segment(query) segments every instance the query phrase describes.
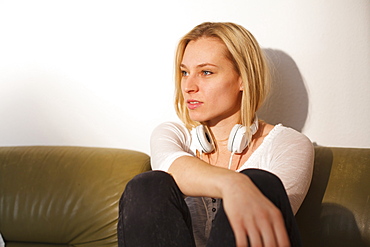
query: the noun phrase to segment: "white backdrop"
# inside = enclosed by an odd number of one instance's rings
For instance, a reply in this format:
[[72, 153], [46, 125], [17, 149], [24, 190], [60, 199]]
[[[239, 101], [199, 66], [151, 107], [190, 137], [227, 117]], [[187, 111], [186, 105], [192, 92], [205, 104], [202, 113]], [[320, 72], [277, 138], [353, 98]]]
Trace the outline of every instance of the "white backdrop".
[[149, 138], [154, 127], [162, 121], [177, 120], [173, 107], [173, 61], [175, 46], [180, 37], [196, 25], [205, 21], [231, 21], [241, 24], [252, 32], [265, 50], [274, 66], [275, 87], [268, 107], [261, 110], [260, 115], [271, 123], [281, 122], [305, 133], [311, 140], [319, 145], [347, 147], [370, 147], [370, 46], [370, 0], [306, 0], [302, 1], [286, 0], [275, 1], [271, 0], [192, 0], [184, 1], [176, 0], [140, 1], [36, 0], [30, 1], [0, 0], [0, 145], [74, 145], [125, 148], [149, 152]]

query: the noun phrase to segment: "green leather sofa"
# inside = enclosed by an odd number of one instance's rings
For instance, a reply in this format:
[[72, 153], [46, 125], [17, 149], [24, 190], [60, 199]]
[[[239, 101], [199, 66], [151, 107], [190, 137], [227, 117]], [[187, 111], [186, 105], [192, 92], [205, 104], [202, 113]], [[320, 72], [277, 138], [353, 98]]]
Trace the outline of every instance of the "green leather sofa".
[[[5, 241], [6, 247], [40, 247], [63, 246], [91, 247], [100, 246], [117, 246], [116, 229], [118, 210], [118, 201], [127, 182], [135, 175], [151, 169], [148, 155], [131, 150], [79, 147], [39, 147], [0, 147], [0, 231]], [[370, 149], [333, 148], [315, 147], [315, 165], [313, 179], [309, 192], [301, 208], [297, 214], [297, 219], [302, 235], [304, 246], [309, 247], [353, 246], [358, 247], [370, 246]]]
[[315, 147], [315, 163], [313, 177], [310, 188], [306, 197], [296, 216], [302, 236], [304, 247], [370, 247], [370, 149], [340, 148]]
[[148, 155], [136, 151], [115, 149], [79, 147], [38, 147], [0, 147], [0, 231], [5, 242], [5, 247], [42, 247], [61, 246], [92, 247], [117, 246], [116, 228], [118, 215], [118, 202], [127, 182], [135, 175], [150, 169], [150, 161]]

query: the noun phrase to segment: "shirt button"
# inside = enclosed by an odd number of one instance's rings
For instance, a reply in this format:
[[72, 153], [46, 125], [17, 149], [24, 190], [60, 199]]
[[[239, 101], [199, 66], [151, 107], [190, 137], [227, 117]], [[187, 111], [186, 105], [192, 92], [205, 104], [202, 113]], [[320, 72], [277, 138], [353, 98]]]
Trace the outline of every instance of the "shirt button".
[[216, 210], [216, 208], [212, 208], [212, 212], [215, 212]]
[[215, 203], [216, 201], [216, 199], [214, 198], [212, 198], [212, 203]]

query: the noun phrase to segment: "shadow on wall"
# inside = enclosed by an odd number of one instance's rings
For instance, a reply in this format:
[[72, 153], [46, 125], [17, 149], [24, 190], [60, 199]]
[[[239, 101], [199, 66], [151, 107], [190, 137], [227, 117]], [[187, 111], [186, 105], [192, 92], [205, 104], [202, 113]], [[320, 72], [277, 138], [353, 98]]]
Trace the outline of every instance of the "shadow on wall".
[[302, 131], [308, 115], [308, 109], [309, 103], [307, 90], [306, 90], [303, 79], [297, 66], [293, 59], [283, 51], [270, 49], [264, 49], [267, 59], [271, 69], [272, 81], [272, 85], [270, 95], [266, 102], [258, 112], [258, 117], [273, 125], [280, 123], [288, 127], [290, 127], [298, 131]]

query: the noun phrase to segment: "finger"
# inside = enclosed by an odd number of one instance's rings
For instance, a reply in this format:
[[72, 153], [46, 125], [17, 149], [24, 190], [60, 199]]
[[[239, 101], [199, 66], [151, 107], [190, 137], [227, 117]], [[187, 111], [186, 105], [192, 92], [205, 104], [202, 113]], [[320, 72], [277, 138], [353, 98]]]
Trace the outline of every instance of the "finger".
[[248, 236], [250, 244], [252, 247], [257, 246], [264, 246], [262, 240], [261, 236], [261, 232], [256, 228], [256, 225], [250, 225], [248, 228]]
[[260, 232], [263, 245], [262, 246], [274, 247], [278, 246], [277, 241], [275, 236], [275, 232], [273, 227], [271, 223], [267, 221], [263, 222], [261, 222], [261, 228]]
[[234, 232], [235, 239], [236, 245], [238, 247], [248, 247], [247, 238], [246, 232], [241, 229], [235, 229]]
[[[272, 231], [271, 233], [273, 238], [270, 239], [270, 238], [266, 236], [266, 240], [265, 238], [264, 241], [274, 241], [275, 245], [273, 246], [285, 247], [289, 247], [290, 243], [287, 231], [286, 230], [285, 223], [283, 217], [280, 210], [273, 210], [271, 215], [271, 219], [272, 219], [271, 223], [270, 228]], [[267, 245], [265, 246], [269, 246], [271, 245]]]
[[278, 246], [284, 247], [288, 247], [290, 246], [290, 242], [286, 229], [284, 222], [280, 223], [279, 225], [278, 222], [275, 226], [276, 240], [278, 244]]

